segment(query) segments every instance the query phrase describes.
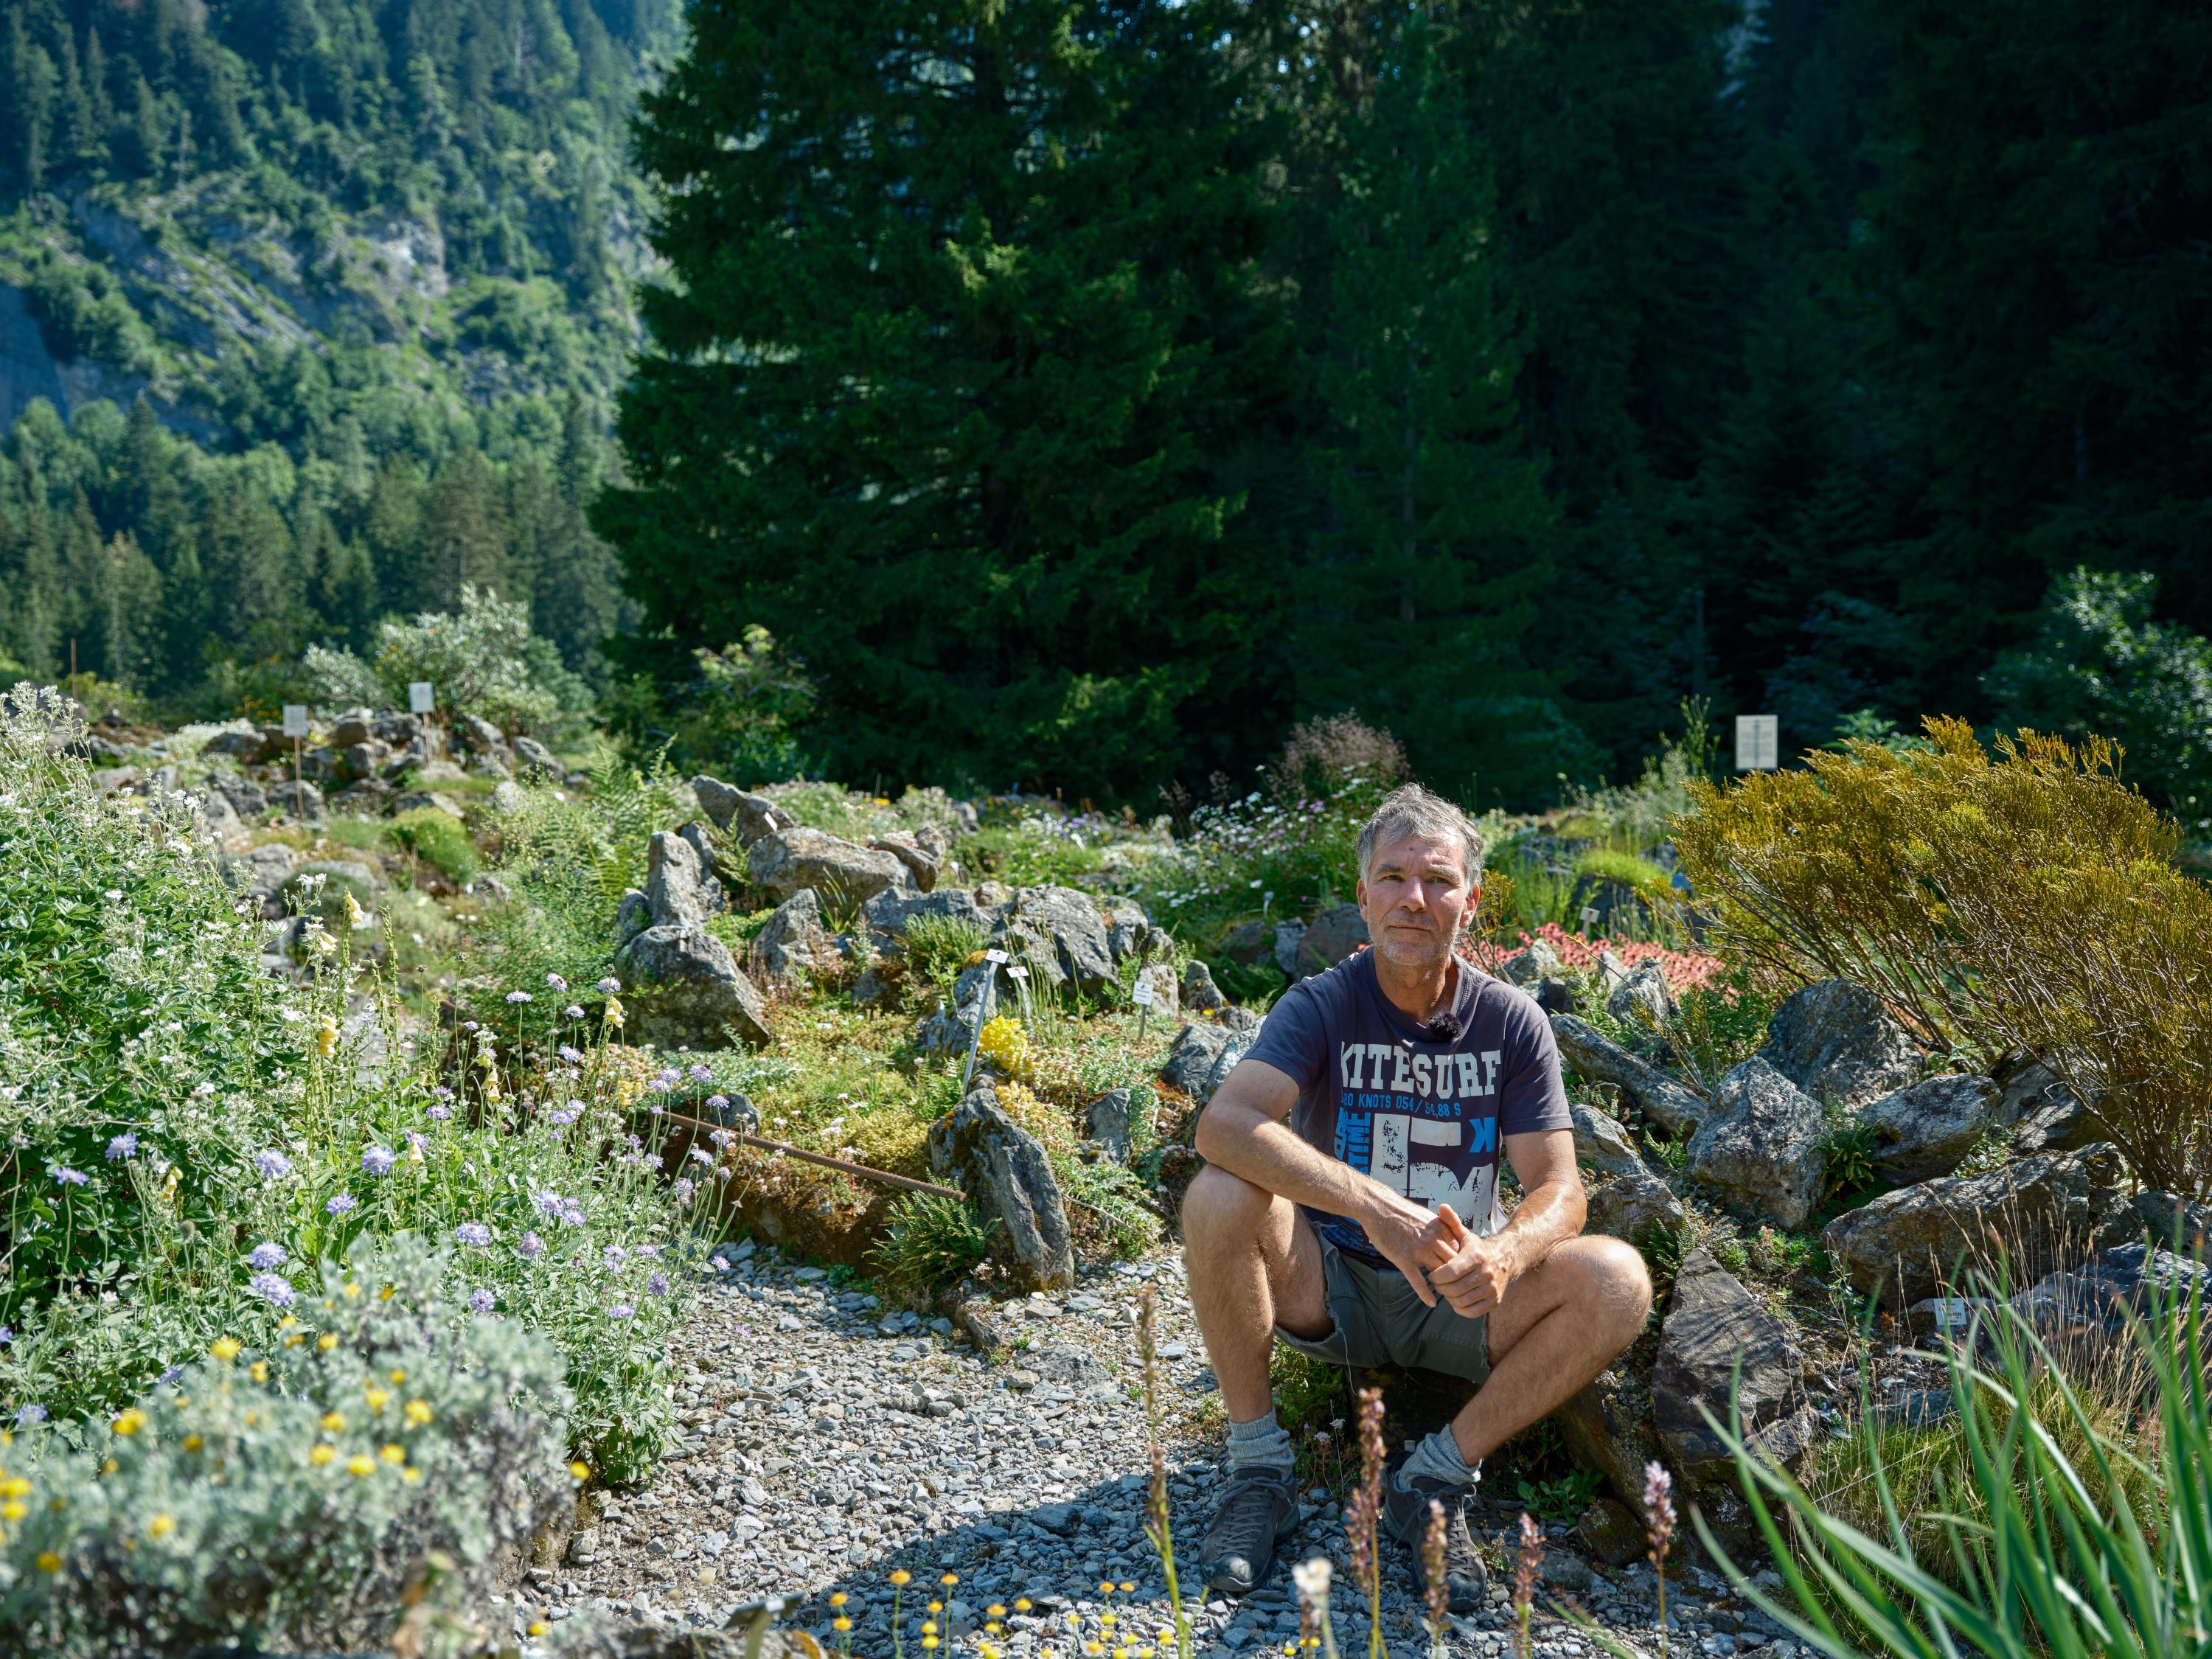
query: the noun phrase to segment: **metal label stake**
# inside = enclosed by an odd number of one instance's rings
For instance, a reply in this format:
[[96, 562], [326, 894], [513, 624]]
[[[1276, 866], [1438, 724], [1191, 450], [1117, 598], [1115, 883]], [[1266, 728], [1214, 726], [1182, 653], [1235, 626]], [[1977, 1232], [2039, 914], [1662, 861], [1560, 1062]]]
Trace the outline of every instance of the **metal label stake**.
[[981, 1002], [971, 1036], [962, 1078], [963, 1097], [966, 1095], [971, 1080], [980, 1044], [981, 1030], [991, 1017], [996, 973], [999, 965], [1005, 963], [1009, 958], [1004, 951], [994, 949], [984, 953], [987, 974]]

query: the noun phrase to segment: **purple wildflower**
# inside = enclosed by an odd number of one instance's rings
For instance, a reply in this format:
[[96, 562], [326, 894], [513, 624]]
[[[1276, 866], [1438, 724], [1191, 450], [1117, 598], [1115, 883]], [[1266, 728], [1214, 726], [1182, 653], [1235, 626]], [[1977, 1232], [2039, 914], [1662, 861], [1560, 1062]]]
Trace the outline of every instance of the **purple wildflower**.
[[505, 1000], [510, 1005], [530, 1004], [534, 1000], [531, 993], [520, 990], [516, 990], [507, 994]]
[[679, 1204], [689, 1202], [696, 1189], [694, 1184], [688, 1177], [678, 1179], [672, 1185], [672, 1194]]
[[453, 1107], [441, 1102], [428, 1108], [426, 1115], [433, 1120], [442, 1121], [450, 1119], [453, 1115]]
[[695, 1146], [690, 1149], [688, 1154], [689, 1158], [702, 1165], [710, 1167], [716, 1162], [712, 1155], [702, 1148]]
[[632, 1247], [634, 1255], [642, 1257], [657, 1257], [659, 1253], [659, 1247], [656, 1244], [647, 1242]]
[[472, 1020], [462, 1022], [459, 1029], [469, 1033], [476, 1033], [480, 1028], [479, 1023]]
[[46, 1420], [49, 1413], [46, 1407], [38, 1402], [29, 1402], [20, 1407], [15, 1413], [15, 1421], [19, 1426], [27, 1426]]
[[364, 1172], [374, 1177], [380, 1177], [389, 1173], [398, 1161], [397, 1154], [390, 1149], [380, 1145], [373, 1145], [364, 1149], [361, 1156], [361, 1166]]
[[289, 1158], [281, 1152], [271, 1149], [264, 1151], [255, 1155], [253, 1164], [258, 1172], [266, 1179], [280, 1179], [292, 1173], [293, 1165]]
[[[560, 1058], [566, 1063], [572, 1066], [580, 1064], [583, 1057], [581, 1052], [572, 1046], [563, 1044], [557, 1050]], [[570, 1011], [574, 1013], [581, 1011]]]
[[550, 1216], [558, 1216], [563, 1208], [564, 1200], [556, 1191], [548, 1189], [535, 1195], [535, 1201], [541, 1212]]
[[[565, 1018], [573, 1020], [580, 1020], [585, 1017], [585, 1010], [580, 1006], [571, 1004], [563, 1010]], [[569, 1051], [564, 1048], [562, 1051], [565, 1058], [568, 1054]], [[580, 1054], [574, 1059], [580, 1059]], [[575, 1063], [573, 1059], [570, 1063]]]
[[655, 1273], [649, 1279], [646, 1287], [648, 1293], [657, 1297], [665, 1297], [668, 1294], [670, 1287], [669, 1280], [664, 1273]]
[[161, 1386], [171, 1386], [181, 1379], [183, 1373], [182, 1365], [172, 1364], [165, 1369], [157, 1380], [157, 1384]]
[[517, 1246], [517, 1254], [526, 1261], [533, 1260], [543, 1252], [544, 1247], [542, 1240], [534, 1231], [526, 1231]]
[[89, 1176], [84, 1172], [65, 1165], [55, 1167], [55, 1177], [58, 1184], [80, 1186], [88, 1183]]
[[616, 1303], [608, 1310], [610, 1318], [625, 1320], [635, 1316], [635, 1310], [634, 1306], [628, 1303]]
[[431, 1090], [432, 1094], [438, 1098], [449, 1100], [453, 1097], [453, 1091], [451, 1088], [442, 1085], [437, 1085]]
[[472, 1220], [459, 1224], [454, 1230], [454, 1236], [459, 1242], [473, 1246], [483, 1246], [491, 1243], [492, 1235], [489, 1227], [483, 1223]]
[[728, 1109], [730, 1103], [726, 1095], [718, 1092], [708, 1096], [703, 1104], [709, 1109], [718, 1113]]
[[603, 1255], [605, 1264], [611, 1267], [617, 1267], [626, 1259], [626, 1253], [623, 1247], [617, 1244], [611, 1244], [604, 1248]]
[[547, 1115], [549, 1122], [556, 1127], [565, 1127], [575, 1122], [579, 1115], [574, 1109], [554, 1110]]
[[327, 1213], [334, 1217], [342, 1216], [358, 1207], [358, 1201], [351, 1194], [340, 1193], [330, 1199], [325, 1206]]
[[560, 974], [549, 972], [546, 975], [546, 982], [549, 988], [557, 993], [564, 993], [569, 989], [568, 983]]
[[13, 1342], [14, 1334], [11, 1328], [3, 1324], [0, 1324], [0, 1346], [8, 1346]]
[[487, 1288], [479, 1288], [471, 1294], [470, 1300], [471, 1310], [477, 1314], [487, 1315], [493, 1313], [495, 1307], [495, 1298], [493, 1291]]
[[689, 1075], [696, 1081], [704, 1083], [711, 1080], [712, 1073], [710, 1068], [702, 1064], [695, 1064], [689, 1068]]
[[272, 1241], [259, 1243], [246, 1258], [247, 1264], [255, 1269], [265, 1271], [282, 1267], [289, 1259], [284, 1246]]
[[581, 1206], [571, 1203], [563, 1211], [562, 1217], [564, 1224], [573, 1227], [584, 1226], [587, 1221], [586, 1213]]
[[618, 993], [620, 989], [619, 981], [611, 976], [600, 979], [597, 983], [596, 988], [605, 995], [613, 995]]
[[137, 1153], [139, 1148], [138, 1139], [135, 1133], [127, 1132], [112, 1138], [106, 1149], [106, 1159], [110, 1162], [128, 1160]]
[[277, 1306], [288, 1306], [294, 1301], [295, 1294], [294, 1287], [286, 1279], [274, 1273], [261, 1273], [254, 1275], [248, 1282], [248, 1290]]

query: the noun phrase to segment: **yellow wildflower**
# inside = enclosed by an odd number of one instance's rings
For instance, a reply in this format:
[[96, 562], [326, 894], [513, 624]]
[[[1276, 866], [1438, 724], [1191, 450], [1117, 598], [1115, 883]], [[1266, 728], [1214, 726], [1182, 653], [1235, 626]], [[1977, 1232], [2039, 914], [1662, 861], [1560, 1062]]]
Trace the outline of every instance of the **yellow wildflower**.
[[269, 1380], [270, 1370], [268, 1363], [264, 1360], [256, 1360], [248, 1370], [252, 1381], [259, 1383], [264, 1383]]
[[210, 1352], [218, 1361], [228, 1363], [234, 1360], [240, 1351], [240, 1346], [235, 1340], [226, 1337], [218, 1340], [211, 1346]]
[[[425, 1401], [416, 1397], [406, 1402], [403, 1412], [405, 1420], [411, 1425], [418, 1426], [426, 1425], [432, 1420], [433, 1412]], [[588, 1474], [588, 1470], [579, 1464], [571, 1473], [581, 1470], [575, 1477], [583, 1480]]]
[[325, 1060], [333, 1057], [337, 1045], [338, 1033], [336, 1023], [325, 1017], [319, 1024], [316, 1034], [316, 1045], [319, 1055]]
[[371, 1385], [365, 1389], [365, 1400], [371, 1411], [380, 1414], [392, 1398], [387, 1390]]
[[911, 1582], [911, 1575], [906, 1569], [901, 1568], [893, 1571], [889, 1576], [889, 1581], [894, 1587], [902, 1588]]
[[349, 1281], [343, 1286], [341, 1293], [348, 1299], [358, 1299], [362, 1293], [362, 1285], [356, 1281]]
[[926, 1635], [933, 1635], [936, 1633], [938, 1627], [936, 1622], [933, 1620], [924, 1621], [921, 1626], [922, 1632]]
[[326, 1432], [333, 1434], [343, 1432], [347, 1425], [347, 1420], [342, 1413], [333, 1410], [325, 1413], [320, 1420], [321, 1425]]
[[402, 1469], [399, 1475], [404, 1484], [411, 1485], [419, 1483], [422, 1477], [420, 1467], [411, 1465]]
[[318, 1468], [325, 1466], [334, 1460], [336, 1455], [335, 1449], [326, 1443], [319, 1443], [310, 1450], [309, 1460], [312, 1465]]
[[1001, 1014], [985, 1024], [978, 1036], [978, 1052], [1005, 1073], [1018, 1078], [1026, 1075], [1030, 1066], [1030, 1045], [1026, 1033], [1018, 1018]]
[[316, 1345], [319, 1352], [326, 1352], [333, 1351], [338, 1344], [338, 1340], [336, 1334], [331, 1333], [324, 1333], [318, 1337]]
[[191, 1434], [185, 1437], [182, 1443], [184, 1449], [190, 1452], [196, 1452], [203, 1449], [204, 1442], [202, 1437], [197, 1434]]
[[167, 1513], [158, 1513], [148, 1522], [147, 1531], [149, 1536], [155, 1538], [164, 1537], [174, 1530], [175, 1523], [173, 1518]]
[[589, 1479], [591, 1473], [590, 1467], [580, 1460], [571, 1463], [569, 1471], [573, 1478], [580, 1482]]
[[143, 1412], [136, 1407], [130, 1407], [118, 1415], [112, 1425], [114, 1434], [128, 1437], [134, 1435], [145, 1425], [146, 1419]]
[[934, 1635], [925, 1635], [921, 1639], [921, 1645], [925, 1650], [933, 1650], [939, 1644], [939, 1638]]
[[829, 1600], [829, 1605], [833, 1608], [841, 1608], [847, 1603], [848, 1597], [846, 1593], [840, 1591], [832, 1594]]
[[403, 1369], [394, 1368], [388, 1375], [390, 1382], [396, 1386], [404, 1383], [406, 1379], [406, 1374]]
[[987, 1615], [993, 1619], [1002, 1619], [1006, 1616], [1006, 1609], [1003, 1604], [994, 1602], [987, 1607]]
[[352, 894], [349, 892], [344, 895], [345, 909], [349, 926], [356, 931], [368, 926], [368, 919]]
[[1031, 1610], [1033, 1605], [1028, 1597], [1019, 1597], [1013, 1605], [1016, 1612], [1026, 1613]]
[[10, 1498], [0, 1503], [0, 1518], [11, 1522], [21, 1520], [27, 1513], [27, 1507], [18, 1499]]
[[949, 1587], [956, 1585], [960, 1582], [958, 1574], [949, 1571], [942, 1575], [940, 1583]]
[[51, 1575], [59, 1571], [63, 1564], [60, 1556], [52, 1551], [47, 1551], [40, 1553], [36, 1559], [36, 1565], [40, 1571]]
[[833, 1628], [840, 1633], [849, 1632], [853, 1627], [853, 1622], [849, 1616], [840, 1614], [833, 1621]]
[[397, 1443], [387, 1443], [380, 1449], [379, 1455], [386, 1463], [396, 1466], [404, 1464], [405, 1458], [404, 1448]]
[[349, 1472], [357, 1477], [366, 1477], [374, 1473], [376, 1461], [366, 1453], [357, 1453], [348, 1460], [347, 1467]]
[[533, 1638], [542, 1637], [547, 1633], [551, 1626], [544, 1620], [532, 1620], [526, 1627], [526, 1633]]

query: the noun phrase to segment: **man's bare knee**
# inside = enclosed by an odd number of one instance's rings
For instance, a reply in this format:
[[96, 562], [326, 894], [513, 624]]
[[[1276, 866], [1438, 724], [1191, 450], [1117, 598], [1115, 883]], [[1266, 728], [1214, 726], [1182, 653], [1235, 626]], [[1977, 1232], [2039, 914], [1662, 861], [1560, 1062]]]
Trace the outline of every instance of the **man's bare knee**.
[[1200, 1170], [1185, 1194], [1181, 1213], [1186, 1249], [1233, 1241], [1257, 1243], [1276, 1200], [1275, 1195], [1220, 1167], [1209, 1164]]
[[1620, 1346], [1625, 1348], [1642, 1329], [1653, 1302], [1653, 1285], [1643, 1255], [1632, 1245], [1611, 1237], [1595, 1235], [1577, 1237], [1572, 1257], [1576, 1282], [1576, 1300], [1607, 1322]]

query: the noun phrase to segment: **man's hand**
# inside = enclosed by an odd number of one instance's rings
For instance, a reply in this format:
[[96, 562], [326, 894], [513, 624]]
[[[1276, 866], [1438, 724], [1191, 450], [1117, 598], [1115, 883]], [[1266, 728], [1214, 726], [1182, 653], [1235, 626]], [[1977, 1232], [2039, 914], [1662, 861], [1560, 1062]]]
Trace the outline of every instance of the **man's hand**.
[[1438, 1215], [1453, 1249], [1449, 1261], [1432, 1270], [1434, 1286], [1455, 1312], [1471, 1319], [1488, 1314], [1501, 1304], [1508, 1286], [1518, 1273], [1511, 1245], [1502, 1235], [1484, 1238], [1468, 1231], [1448, 1204], [1440, 1207]]
[[1436, 1213], [1384, 1189], [1380, 1209], [1359, 1218], [1373, 1247], [1405, 1276], [1425, 1306], [1434, 1306], [1437, 1292], [1429, 1284], [1428, 1273], [1444, 1267], [1454, 1257], [1457, 1236], [1464, 1236], [1455, 1214], [1445, 1206]]

